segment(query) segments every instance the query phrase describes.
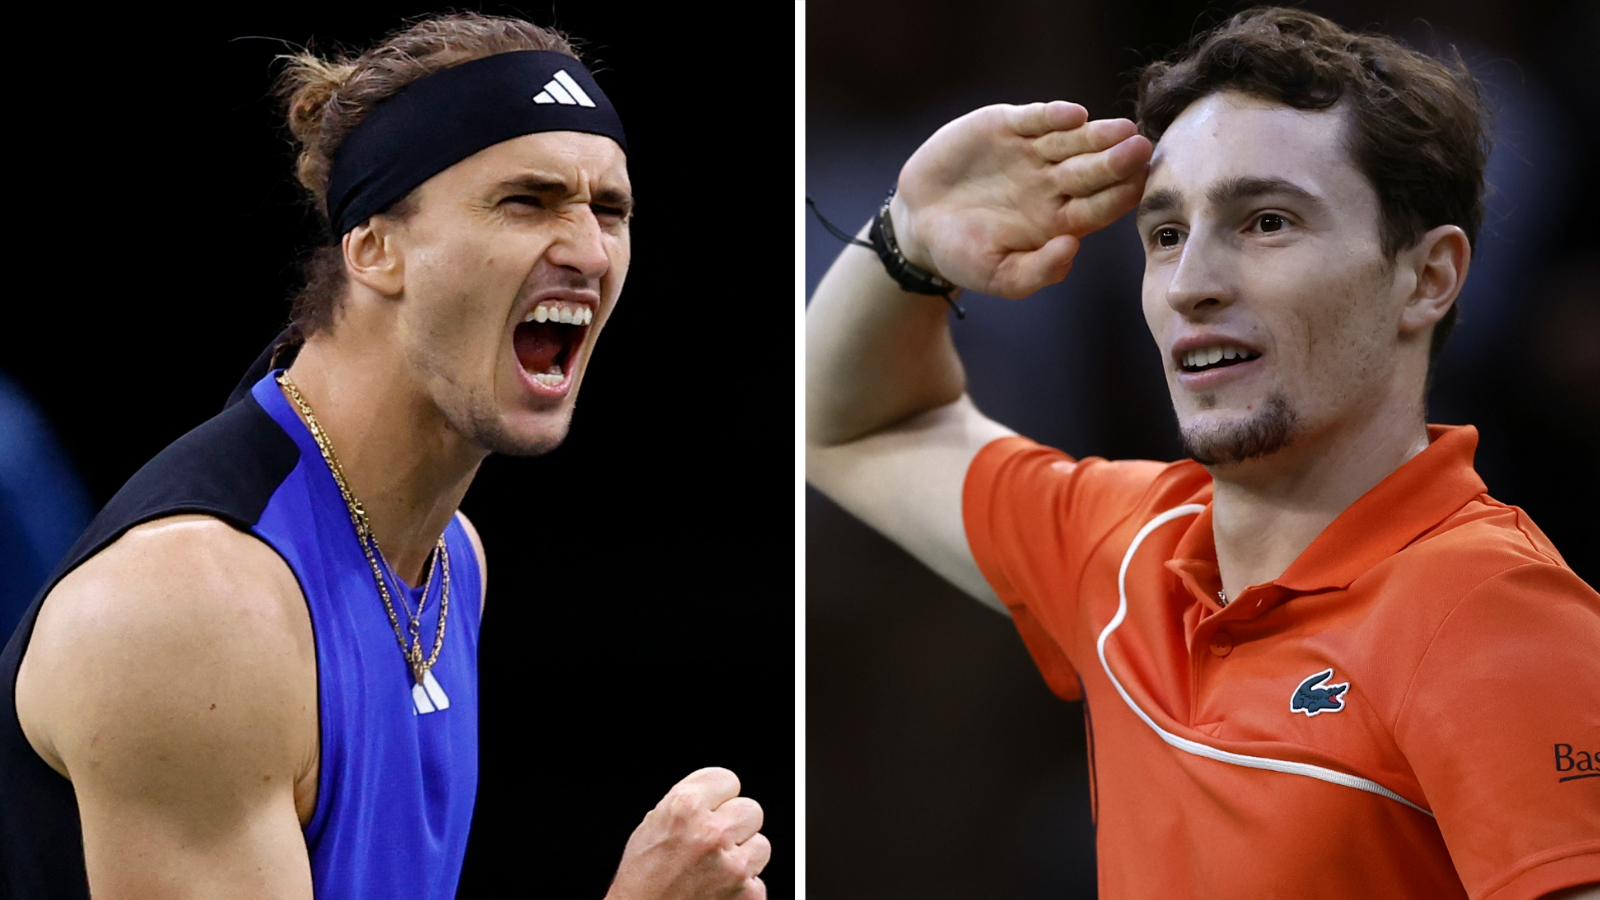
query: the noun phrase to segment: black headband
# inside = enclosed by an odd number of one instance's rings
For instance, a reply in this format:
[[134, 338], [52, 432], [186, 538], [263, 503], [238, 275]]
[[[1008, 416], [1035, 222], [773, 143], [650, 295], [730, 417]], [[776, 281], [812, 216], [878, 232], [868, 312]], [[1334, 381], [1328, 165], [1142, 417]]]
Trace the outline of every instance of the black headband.
[[469, 61], [419, 79], [379, 104], [355, 128], [336, 152], [328, 186], [328, 214], [334, 237], [339, 237], [399, 200], [434, 175], [487, 147], [525, 134], [553, 131], [575, 131], [611, 137], [626, 152], [625, 135], [618, 115], [587, 69], [572, 56], [549, 51], [514, 51]]

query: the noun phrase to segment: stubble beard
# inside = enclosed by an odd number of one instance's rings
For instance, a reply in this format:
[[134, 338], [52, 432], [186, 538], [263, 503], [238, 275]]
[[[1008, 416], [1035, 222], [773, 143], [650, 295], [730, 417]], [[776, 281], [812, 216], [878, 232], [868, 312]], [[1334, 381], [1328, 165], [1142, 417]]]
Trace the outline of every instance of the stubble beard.
[[474, 404], [462, 421], [455, 425], [456, 429], [471, 442], [495, 454], [518, 457], [542, 456], [558, 448], [564, 441], [569, 431], [572, 406], [567, 406], [567, 414], [556, 428], [549, 433], [532, 436], [517, 433], [508, 428], [492, 404], [482, 405]]
[[1191, 458], [1208, 467], [1235, 464], [1271, 455], [1292, 445], [1300, 420], [1283, 394], [1273, 393], [1267, 397], [1255, 415], [1243, 421], [1207, 427], [1185, 425], [1179, 429], [1184, 452]]
[[541, 456], [557, 449], [567, 437], [576, 398], [567, 399], [564, 414], [533, 434], [524, 433], [508, 425], [492, 389], [482, 390], [469, 388], [433, 356], [425, 354], [419, 357], [418, 366], [426, 372], [425, 381], [433, 387], [433, 399], [451, 429], [469, 442], [491, 453], [519, 457]]
[[492, 391], [460, 390], [454, 383], [446, 382], [445, 389], [434, 394], [434, 402], [451, 430], [468, 442], [493, 454], [520, 457], [540, 456], [555, 450], [563, 443], [569, 432], [575, 398], [568, 398], [561, 413], [539, 417], [546, 420], [543, 426], [532, 430], [512, 428]]

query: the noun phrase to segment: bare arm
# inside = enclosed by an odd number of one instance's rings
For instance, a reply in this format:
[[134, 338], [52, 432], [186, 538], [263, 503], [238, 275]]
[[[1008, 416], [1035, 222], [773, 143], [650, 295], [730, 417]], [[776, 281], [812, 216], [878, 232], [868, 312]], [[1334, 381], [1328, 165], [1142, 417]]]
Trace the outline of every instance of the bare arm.
[[[812, 484], [970, 594], [999, 608], [967, 547], [961, 514], [961, 492], [967, 468], [982, 445], [1011, 431], [982, 415], [965, 395], [965, 377], [940, 298], [902, 293], [870, 251], [848, 247], [818, 285], [807, 313], [806, 394], [807, 477]], [[1109, 224], [1139, 202], [1151, 146], [1126, 120], [1089, 121], [1082, 106], [1059, 103], [985, 107], [944, 126], [919, 148], [902, 169], [890, 216], [907, 259], [967, 288], [1010, 298], [1023, 297], [1066, 277], [1083, 235]]]
[[44, 605], [17, 681], [17, 709], [25, 734], [42, 759], [71, 780], [79, 805], [88, 878], [96, 900], [155, 897], [312, 898], [311, 872], [301, 827], [314, 809], [317, 756], [317, 703], [314, 647], [306, 605], [287, 566], [268, 547], [216, 520], [190, 516], [141, 525], [63, 580]]

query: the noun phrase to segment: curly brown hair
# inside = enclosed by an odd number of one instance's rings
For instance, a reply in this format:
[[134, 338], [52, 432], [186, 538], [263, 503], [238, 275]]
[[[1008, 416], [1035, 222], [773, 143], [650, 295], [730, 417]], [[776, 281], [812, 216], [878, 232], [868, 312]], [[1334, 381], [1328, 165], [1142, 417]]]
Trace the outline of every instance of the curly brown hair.
[[[1211, 32], [1196, 37], [1180, 56], [1145, 66], [1138, 79], [1137, 115], [1141, 132], [1155, 142], [1184, 110], [1194, 102], [1219, 91], [1234, 90], [1303, 110], [1322, 110], [1343, 102], [1349, 110], [1346, 146], [1354, 165], [1374, 185], [1382, 215], [1379, 238], [1390, 260], [1432, 228], [1449, 223], [1461, 227], [1474, 246], [1483, 217], [1484, 172], [1489, 151], [1488, 112], [1477, 83], [1453, 47], [1438, 61], [1383, 35], [1349, 32], [1321, 16], [1291, 8], [1256, 8], [1238, 14]], [[1454, 304], [1433, 329], [1430, 346], [1430, 370], [1458, 316]]]
[[[526, 50], [556, 51], [578, 59], [578, 53], [567, 35], [519, 19], [468, 13], [458, 13], [422, 19], [389, 34], [376, 46], [356, 56], [340, 55], [325, 59], [307, 51], [282, 57], [288, 62], [277, 81], [276, 93], [285, 100], [288, 126], [297, 147], [296, 176], [323, 220], [327, 221], [326, 193], [333, 160], [342, 143], [376, 105], [421, 78], [464, 62], [506, 52]], [[305, 283], [292, 302], [292, 328], [303, 338], [329, 327], [348, 287], [338, 236], [312, 251], [304, 266]], [[384, 214], [403, 219], [412, 212], [410, 195], [391, 206]]]

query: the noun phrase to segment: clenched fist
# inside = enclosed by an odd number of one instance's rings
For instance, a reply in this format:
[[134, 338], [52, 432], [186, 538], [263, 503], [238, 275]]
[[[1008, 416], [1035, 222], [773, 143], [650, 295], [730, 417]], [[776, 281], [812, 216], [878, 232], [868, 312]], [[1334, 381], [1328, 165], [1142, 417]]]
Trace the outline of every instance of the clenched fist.
[[753, 800], [739, 796], [740, 784], [733, 772], [718, 767], [696, 770], [673, 787], [633, 832], [606, 900], [766, 900], [766, 888], [758, 876], [771, 857], [770, 843], [759, 833], [763, 820], [762, 808]]
[[1130, 120], [1120, 119], [1090, 121], [1083, 106], [1060, 101], [1022, 106], [998, 105], [978, 109], [942, 127], [914, 153], [902, 169], [890, 212], [899, 244], [909, 261], [932, 270], [963, 287], [1009, 298], [1023, 297], [1066, 277], [1082, 236], [1110, 224], [1139, 203], [1153, 147]]

